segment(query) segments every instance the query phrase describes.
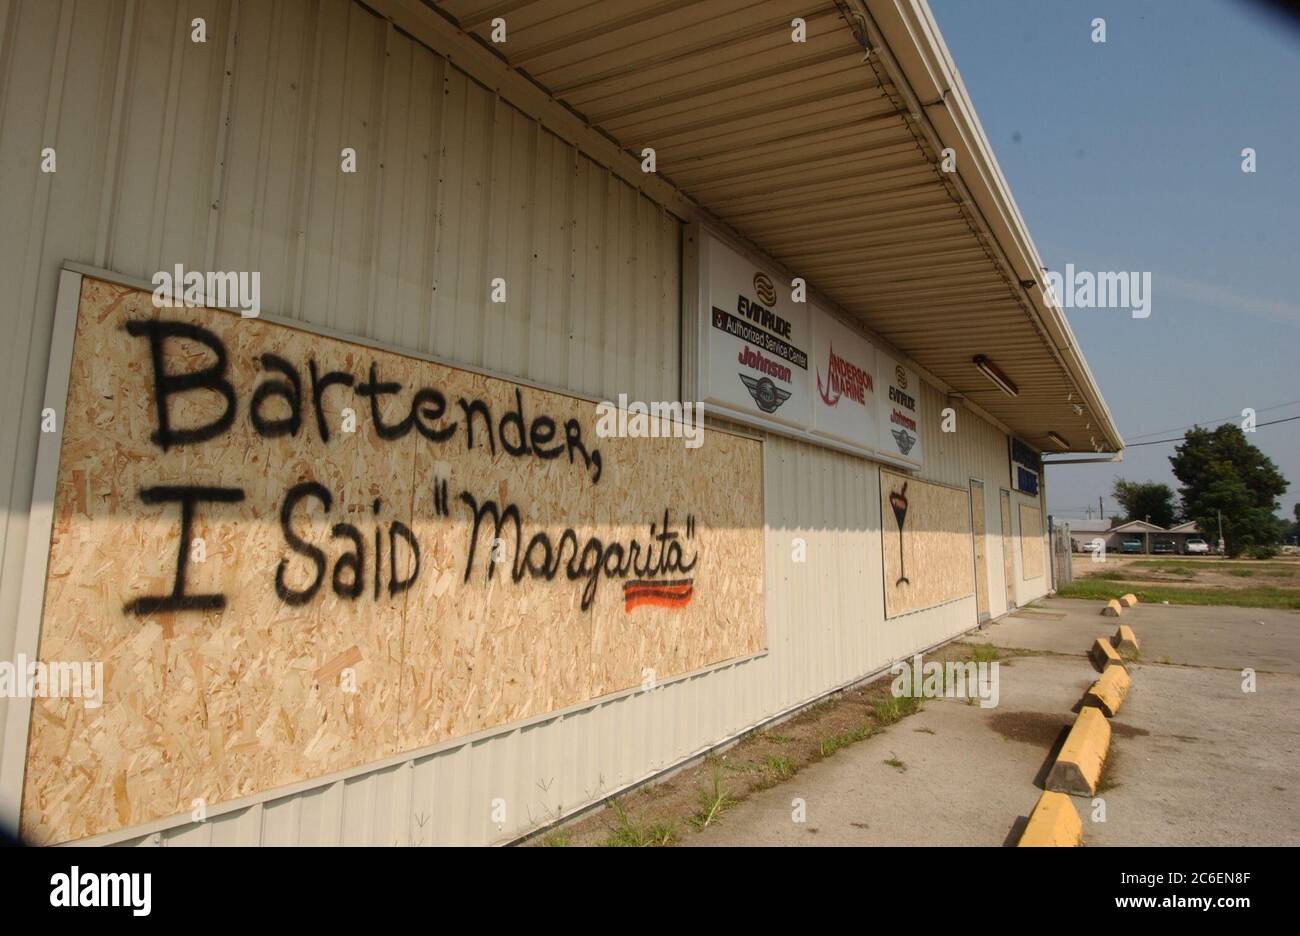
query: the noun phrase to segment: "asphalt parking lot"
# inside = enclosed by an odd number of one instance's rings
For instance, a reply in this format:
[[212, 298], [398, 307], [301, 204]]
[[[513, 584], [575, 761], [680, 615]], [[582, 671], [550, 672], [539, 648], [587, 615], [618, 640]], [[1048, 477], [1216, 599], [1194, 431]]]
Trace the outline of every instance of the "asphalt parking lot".
[[[1098, 675], [1085, 654], [1095, 637], [1114, 632], [1117, 620], [1099, 616], [1099, 602], [1049, 599], [1002, 619], [969, 638], [1017, 653], [1001, 662], [999, 704], [991, 709], [953, 699], [927, 700], [919, 713], [735, 806], [718, 824], [691, 838], [688, 845], [999, 845], [1016, 843], [1086, 689]], [[1300, 837], [1300, 612], [1243, 608], [1141, 605], [1123, 614], [1143, 645], [1140, 659], [1129, 664], [1134, 686], [1112, 725], [1112, 743], [1098, 798], [1074, 797], [1087, 845], [1296, 845]], [[1255, 692], [1242, 691], [1246, 667], [1255, 670]]]

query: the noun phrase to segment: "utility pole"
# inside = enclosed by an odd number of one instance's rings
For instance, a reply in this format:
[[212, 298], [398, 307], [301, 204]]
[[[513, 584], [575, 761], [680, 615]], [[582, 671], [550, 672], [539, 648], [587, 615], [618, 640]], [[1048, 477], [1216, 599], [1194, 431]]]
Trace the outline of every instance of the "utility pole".
[[1104, 510], [1103, 497], [1099, 495], [1099, 515], [1101, 519], [1105, 520]]
[[1225, 550], [1225, 543], [1222, 530], [1222, 515], [1221, 510], [1217, 510], [1218, 524], [1218, 552], [1222, 555]]

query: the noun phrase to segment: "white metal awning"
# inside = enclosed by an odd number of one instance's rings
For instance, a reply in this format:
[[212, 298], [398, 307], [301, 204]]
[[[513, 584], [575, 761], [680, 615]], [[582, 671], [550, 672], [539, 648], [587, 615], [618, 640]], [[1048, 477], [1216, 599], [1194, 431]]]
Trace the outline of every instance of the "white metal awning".
[[[570, 112], [557, 119], [601, 133], [630, 162], [651, 146], [661, 179], [640, 187], [671, 185], [670, 209], [720, 222], [783, 265], [956, 393], [1044, 452], [1119, 451], [1124, 445], [1062, 312], [1045, 296], [1040, 262], [930, 12], [922, 0], [706, 0], [440, 0], [376, 0], [376, 8], [424, 18], [423, 27], [444, 45], [463, 39], [461, 66], [504, 93], [551, 99], [533, 103], [537, 112], [557, 102]], [[1014, 397], [997, 387], [972, 361], [983, 354], [1019, 392]], [[791, 21], [799, 16], [807, 23], [807, 42], [791, 42]], [[956, 172], [942, 172], [938, 163], [946, 147], [956, 156]], [[493, 20], [505, 20], [506, 42], [492, 43]]]

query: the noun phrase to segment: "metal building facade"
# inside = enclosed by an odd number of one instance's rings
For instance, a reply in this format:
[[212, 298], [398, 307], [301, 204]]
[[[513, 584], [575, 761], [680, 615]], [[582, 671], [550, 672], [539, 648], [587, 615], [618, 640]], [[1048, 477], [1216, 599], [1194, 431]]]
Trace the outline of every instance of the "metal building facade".
[[[67, 259], [139, 279], [178, 261], [191, 268], [261, 270], [264, 307], [279, 314], [582, 394], [672, 400], [679, 393], [683, 218], [389, 22], [352, 0], [140, 0], [29, 2], [0, 1], [0, 197], [10, 222], [0, 229], [0, 278], [4, 283], [4, 378], [12, 405], [0, 412], [0, 476], [7, 499], [0, 544], [0, 652], [12, 656], [19, 585], [59, 267]], [[146, 844], [452, 844], [503, 842], [603, 798], [903, 657], [976, 626], [974, 597], [887, 621], [883, 617], [878, 466], [871, 461], [768, 434], [764, 438], [767, 654], [642, 693], [631, 693], [398, 760], [222, 806], [203, 824], [182, 816], [102, 838]], [[1008, 486], [1007, 434], [959, 405], [960, 432], [940, 432], [945, 391], [927, 384], [923, 394], [925, 478], [963, 487], [982, 480], [988, 521], [987, 575], [993, 616], [1006, 611], [998, 492]], [[1014, 587], [1021, 603], [1047, 592], [1047, 578], [1024, 582], [1016, 553]], [[54, 147], [58, 172], [32, 176], [33, 153]], [[345, 146], [374, 170], [343, 177], [338, 165]], [[487, 299], [491, 277], [506, 277], [513, 295], [504, 307]], [[190, 42], [192, 18], [207, 19], [209, 42]], [[805, 539], [810, 562], [788, 562], [794, 538]], [[491, 803], [506, 801], [507, 822], [493, 823]], [[11, 706], [0, 699], [0, 731]]]

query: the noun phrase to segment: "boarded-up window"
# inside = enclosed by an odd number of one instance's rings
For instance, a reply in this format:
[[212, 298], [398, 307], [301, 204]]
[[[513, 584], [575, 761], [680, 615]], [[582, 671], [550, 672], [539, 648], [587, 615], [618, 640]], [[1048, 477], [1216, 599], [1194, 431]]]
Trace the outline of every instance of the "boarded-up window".
[[882, 540], [885, 580], [884, 584], [886, 616], [891, 617], [941, 604], [973, 593], [974, 585], [969, 493], [964, 490], [881, 471]]
[[158, 309], [145, 291], [86, 278], [76, 323], [65, 410], [40, 644], [41, 661], [102, 661], [101, 698], [84, 707], [65, 697], [35, 702], [26, 772], [23, 831], [31, 841], [61, 842], [188, 811], [198, 797], [211, 805], [491, 729], [760, 651], [764, 646], [762, 452], [761, 443], [711, 428], [694, 448], [669, 424], [623, 432], [610, 409], [576, 398], [270, 322], [202, 308]]
[[982, 622], [990, 617], [985, 528], [986, 524], [984, 493], [984, 485], [980, 482], [972, 480], [970, 484], [975, 564], [977, 608], [977, 619]]
[[1042, 522], [1042, 514], [1039, 508], [1020, 503], [1019, 508], [1020, 531], [1019, 536], [1022, 564], [1022, 574], [1025, 581], [1041, 577], [1044, 573], [1044, 556]]

